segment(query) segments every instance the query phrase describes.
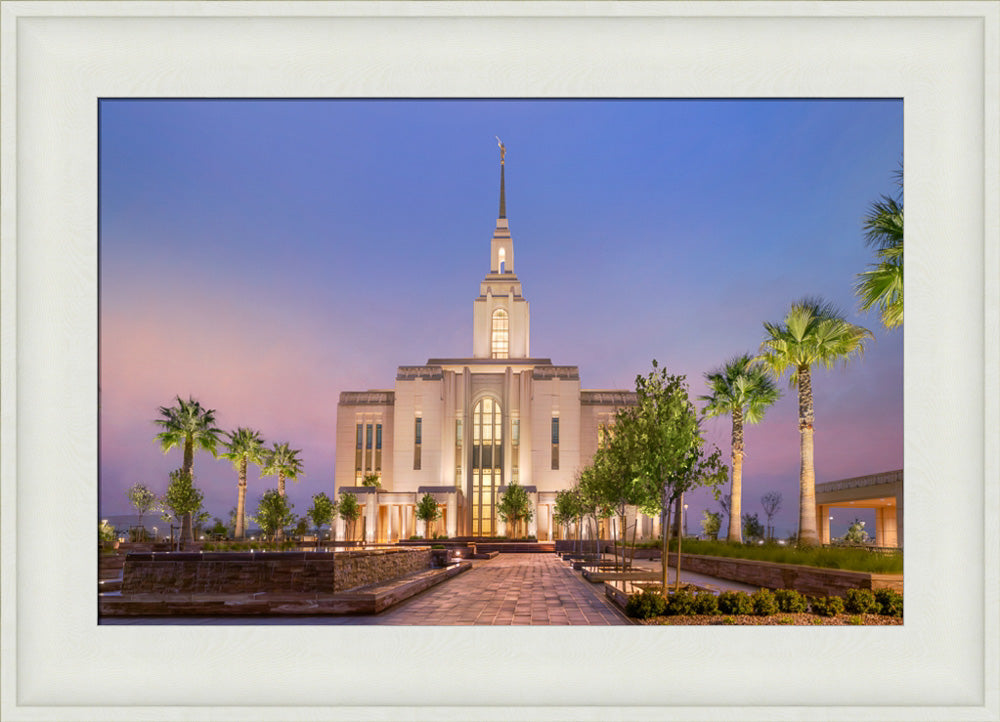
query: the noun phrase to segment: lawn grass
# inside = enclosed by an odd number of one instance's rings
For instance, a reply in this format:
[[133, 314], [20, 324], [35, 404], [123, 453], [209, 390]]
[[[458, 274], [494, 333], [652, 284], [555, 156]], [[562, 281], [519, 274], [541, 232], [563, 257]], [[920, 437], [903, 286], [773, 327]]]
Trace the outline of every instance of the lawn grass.
[[[883, 554], [871, 552], [864, 549], [843, 548], [786, 546], [775, 544], [754, 545], [732, 544], [722, 541], [690, 540], [684, 539], [682, 553], [747, 559], [788, 564], [796, 564], [873, 573], [903, 574], [903, 551], [893, 554]], [[676, 540], [671, 540], [671, 550], [676, 552]]]

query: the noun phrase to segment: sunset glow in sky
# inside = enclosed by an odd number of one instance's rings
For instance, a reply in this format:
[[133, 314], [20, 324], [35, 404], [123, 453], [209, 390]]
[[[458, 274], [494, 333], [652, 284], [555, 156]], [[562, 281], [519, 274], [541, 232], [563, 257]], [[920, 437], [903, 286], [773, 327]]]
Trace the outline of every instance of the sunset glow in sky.
[[[885, 331], [875, 314], [859, 314], [852, 287], [873, 256], [862, 240], [862, 219], [871, 201], [895, 191], [893, 176], [903, 157], [902, 101], [339, 101], [122, 101], [100, 103], [100, 515], [130, 514], [124, 490], [138, 481], [165, 492], [168, 473], [182, 464], [179, 448], [164, 455], [155, 440], [157, 408], [189, 394], [213, 410], [222, 429], [248, 426], [302, 451], [305, 476], [287, 492], [301, 515], [319, 490], [332, 496], [337, 402], [340, 391], [391, 388], [397, 366], [472, 355], [472, 304], [489, 264], [490, 241], [497, 213], [500, 135], [506, 146], [506, 202], [520, 279], [531, 308], [531, 355], [578, 367], [584, 389], [631, 388], [655, 358], [672, 373], [686, 374], [693, 398], [706, 392], [703, 374], [743, 351], [757, 352], [765, 321], [780, 321], [792, 302], [808, 295], [824, 297], [875, 334], [862, 359], [830, 371], [814, 370], [816, 480], [820, 482], [903, 467], [903, 331]], [[782, 380], [783, 396], [759, 425], [747, 427], [743, 508], [764, 518], [758, 498], [772, 489], [783, 493], [784, 505], [775, 522], [779, 535], [793, 532], [797, 524], [799, 452], [796, 393]], [[236, 501], [237, 475], [230, 462], [199, 451], [193, 467], [209, 512], [226, 520]], [[731, 422], [727, 417], [706, 421], [708, 436], [729, 458]], [[697, 531], [702, 509], [718, 507], [704, 491], [690, 498], [690, 532]], [[248, 509], [278, 481], [249, 474]], [[855, 513], [836, 511], [833, 533], [841, 536]]]

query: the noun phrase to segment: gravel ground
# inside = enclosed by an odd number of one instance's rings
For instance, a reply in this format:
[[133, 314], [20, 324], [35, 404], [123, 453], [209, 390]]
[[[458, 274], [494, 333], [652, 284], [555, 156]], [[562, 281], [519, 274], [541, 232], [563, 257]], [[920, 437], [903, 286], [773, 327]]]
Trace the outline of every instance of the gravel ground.
[[704, 626], [713, 625], [800, 625], [805, 626], [820, 625], [824, 626], [881, 625], [903, 625], [903, 618], [869, 614], [860, 615], [842, 614], [831, 617], [825, 617], [808, 613], [784, 613], [770, 616], [740, 615], [703, 615], [681, 616], [663, 616], [642, 620], [634, 620], [637, 624], [644, 625]]

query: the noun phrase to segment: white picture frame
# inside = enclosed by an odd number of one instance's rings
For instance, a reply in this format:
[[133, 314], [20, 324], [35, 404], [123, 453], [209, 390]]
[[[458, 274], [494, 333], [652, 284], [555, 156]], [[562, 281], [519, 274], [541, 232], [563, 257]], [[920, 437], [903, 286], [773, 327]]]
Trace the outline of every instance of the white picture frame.
[[[0, 711], [4, 720], [269, 719], [630, 719], [867, 720], [996, 719], [998, 714], [998, 416], [1000, 412], [1000, 250], [998, 246], [999, 6], [988, 2], [722, 3], [5, 2], [2, 7], [2, 413], [2, 659]], [[901, 628], [418, 628], [286, 626], [98, 626], [94, 591], [97, 448], [97, 99], [101, 97], [903, 97], [908, 244], [905, 345], [906, 621]], [[153, 640], [175, 651], [159, 659], [143, 653]], [[41, 522], [53, 534], [30, 533]]]

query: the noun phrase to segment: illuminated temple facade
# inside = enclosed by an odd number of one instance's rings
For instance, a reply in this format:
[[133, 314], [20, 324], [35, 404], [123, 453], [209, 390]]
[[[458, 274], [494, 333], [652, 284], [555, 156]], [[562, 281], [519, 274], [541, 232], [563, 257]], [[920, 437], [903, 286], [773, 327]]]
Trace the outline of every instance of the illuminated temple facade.
[[[633, 390], [582, 390], [577, 366], [554, 365], [550, 359], [532, 356], [530, 345], [530, 308], [515, 270], [514, 245], [506, 215], [502, 145], [499, 213], [490, 244], [490, 264], [473, 303], [472, 356], [464, 358], [431, 358], [424, 365], [398, 367], [393, 389], [341, 392], [337, 412], [335, 479], [336, 491], [356, 494], [362, 506], [362, 519], [351, 536], [371, 542], [391, 542], [428, 532], [415, 516], [415, 505], [427, 492], [435, 496], [443, 515], [432, 527], [433, 534], [474, 537], [505, 535], [506, 531], [495, 510], [500, 492], [513, 481], [525, 487], [536, 511], [526, 533], [546, 541], [563, 536], [552, 519], [556, 492], [573, 487], [577, 470], [589, 463], [618, 408], [636, 403]], [[381, 487], [362, 486], [363, 478], [377, 475]], [[337, 538], [346, 539], [344, 522], [337, 521]], [[652, 519], [642, 525], [646, 533], [655, 533]]]

